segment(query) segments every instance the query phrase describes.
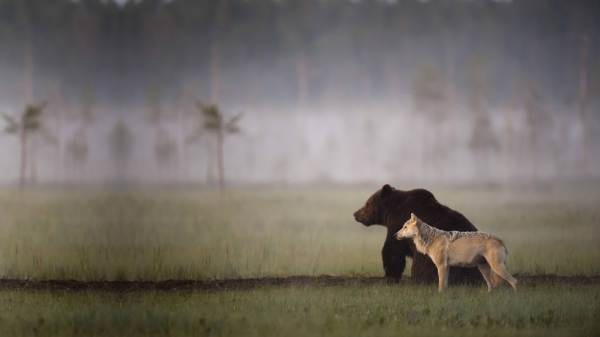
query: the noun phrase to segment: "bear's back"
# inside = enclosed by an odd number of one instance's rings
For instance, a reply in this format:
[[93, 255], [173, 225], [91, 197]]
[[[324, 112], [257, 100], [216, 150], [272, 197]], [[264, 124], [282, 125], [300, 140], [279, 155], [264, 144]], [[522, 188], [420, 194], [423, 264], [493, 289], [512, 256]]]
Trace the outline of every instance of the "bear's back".
[[416, 189], [407, 191], [397, 191], [402, 196], [398, 199], [400, 202], [394, 213], [394, 217], [400, 217], [399, 221], [394, 221], [394, 223], [399, 224], [400, 229], [404, 222], [410, 220], [410, 214], [413, 213], [426, 223], [433, 227], [446, 231], [477, 231], [477, 228], [465, 217], [460, 213], [438, 202], [434, 196], [430, 191], [423, 189]]

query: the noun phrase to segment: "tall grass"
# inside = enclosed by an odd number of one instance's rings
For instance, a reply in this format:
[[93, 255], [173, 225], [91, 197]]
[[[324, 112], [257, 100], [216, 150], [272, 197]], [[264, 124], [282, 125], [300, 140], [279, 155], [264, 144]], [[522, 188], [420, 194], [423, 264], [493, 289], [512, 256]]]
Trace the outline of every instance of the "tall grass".
[[[292, 275], [296, 274], [383, 275], [380, 253], [386, 230], [378, 226], [367, 228], [353, 221], [352, 213], [361, 206], [374, 189], [340, 189], [242, 189], [230, 190], [223, 199], [213, 190], [186, 191], [82, 192], [33, 191], [21, 202], [9, 191], [0, 192], [0, 269], [5, 277], [29, 279], [128, 280], [203, 279]], [[506, 241], [509, 251], [508, 268], [511, 273], [554, 273], [562, 275], [596, 275], [600, 270], [600, 193], [591, 188], [583, 190], [505, 193], [495, 190], [461, 189], [432, 189], [439, 201], [462, 212], [481, 230], [496, 234]]]

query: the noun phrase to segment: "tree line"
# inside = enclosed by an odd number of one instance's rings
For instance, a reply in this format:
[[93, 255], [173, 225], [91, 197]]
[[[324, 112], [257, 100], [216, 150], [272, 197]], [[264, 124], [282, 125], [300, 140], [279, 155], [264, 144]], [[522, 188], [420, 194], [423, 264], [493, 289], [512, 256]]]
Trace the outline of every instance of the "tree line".
[[[17, 107], [47, 102], [46, 119], [56, 135], [57, 156], [77, 172], [82, 170], [92, 149], [87, 133], [101, 116], [118, 110], [125, 116], [141, 109], [155, 131], [154, 155], [158, 166], [169, 171], [168, 163], [197, 137], [189, 125], [198, 113], [197, 100], [228, 111], [244, 107], [287, 114], [315, 113], [333, 106], [343, 111], [346, 107], [361, 107], [366, 115], [373, 106], [383, 106], [392, 114], [401, 112], [406, 105], [436, 130], [435, 137], [421, 139], [424, 163], [435, 167], [443, 177], [445, 156], [454, 136], [442, 124], [473, 119], [469, 145], [481, 173], [489, 170], [489, 155], [504, 148], [505, 176], [510, 177], [510, 143], [514, 137], [515, 111], [524, 111], [532, 177], [537, 173], [539, 148], [552, 115], [569, 114], [580, 122], [581, 134], [579, 162], [583, 171], [588, 165], [590, 144], [594, 142], [600, 87], [600, 6], [594, 1], [490, 1], [410, 1], [282, 0], [130, 1], [121, 6], [112, 1], [88, 0], [0, 0], [0, 64], [14, 80], [0, 83], [1, 98]], [[495, 135], [491, 126], [491, 111], [500, 107], [504, 115], [504, 134]], [[219, 137], [206, 141], [207, 163], [211, 172]], [[178, 140], [163, 127], [164, 122], [179, 120]], [[298, 150], [301, 166], [305, 166], [307, 151], [303, 145]], [[37, 146], [30, 146], [30, 164], [35, 168]], [[64, 123], [79, 124], [70, 135], [65, 135]], [[33, 144], [43, 142], [38, 134], [29, 141]], [[300, 118], [299, 133], [305, 128]]]

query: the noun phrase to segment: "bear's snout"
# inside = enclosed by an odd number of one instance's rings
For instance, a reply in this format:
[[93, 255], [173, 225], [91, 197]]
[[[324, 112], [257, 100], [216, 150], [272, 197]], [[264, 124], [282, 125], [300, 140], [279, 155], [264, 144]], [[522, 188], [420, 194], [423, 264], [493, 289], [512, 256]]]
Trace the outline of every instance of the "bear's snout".
[[365, 216], [363, 207], [355, 212], [353, 214], [355, 221], [361, 223], [366, 226], [368, 226], [371, 224], [368, 224], [368, 220]]
[[355, 221], [360, 222], [362, 222], [363, 218], [361, 214], [361, 210], [360, 209], [358, 210], [357, 211], [353, 213], [353, 215], [355, 219]]

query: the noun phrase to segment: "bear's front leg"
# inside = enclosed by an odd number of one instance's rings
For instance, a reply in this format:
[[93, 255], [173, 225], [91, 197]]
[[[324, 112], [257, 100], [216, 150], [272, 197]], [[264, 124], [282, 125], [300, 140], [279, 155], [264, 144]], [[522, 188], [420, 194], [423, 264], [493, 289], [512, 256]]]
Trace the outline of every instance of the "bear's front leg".
[[387, 236], [382, 252], [383, 265], [386, 277], [389, 281], [397, 283], [401, 280], [406, 264], [406, 251], [407, 251], [405, 242], [397, 240], [392, 234]]
[[429, 256], [416, 252], [415, 251], [413, 258], [412, 266], [411, 271], [411, 280], [418, 283], [435, 283], [438, 279], [438, 271], [436, 266], [433, 262]]

